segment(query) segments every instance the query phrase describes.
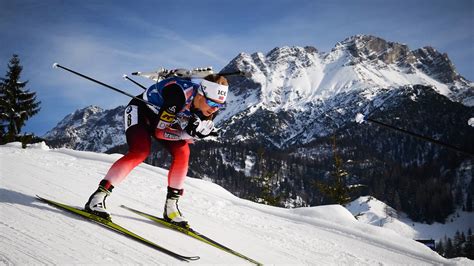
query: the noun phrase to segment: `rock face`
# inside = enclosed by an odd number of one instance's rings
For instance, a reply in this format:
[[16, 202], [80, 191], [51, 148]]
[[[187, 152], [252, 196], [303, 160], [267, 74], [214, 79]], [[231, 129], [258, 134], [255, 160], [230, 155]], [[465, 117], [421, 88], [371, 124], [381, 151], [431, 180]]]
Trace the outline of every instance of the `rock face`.
[[347, 49], [353, 58], [357, 58], [359, 62], [364, 61], [374, 61], [378, 60], [386, 64], [395, 64], [399, 66], [408, 66], [416, 62], [416, 58], [406, 45], [390, 42], [388, 42], [380, 38], [362, 35], [360, 36], [356, 36], [349, 38], [342, 42], [347, 48]]

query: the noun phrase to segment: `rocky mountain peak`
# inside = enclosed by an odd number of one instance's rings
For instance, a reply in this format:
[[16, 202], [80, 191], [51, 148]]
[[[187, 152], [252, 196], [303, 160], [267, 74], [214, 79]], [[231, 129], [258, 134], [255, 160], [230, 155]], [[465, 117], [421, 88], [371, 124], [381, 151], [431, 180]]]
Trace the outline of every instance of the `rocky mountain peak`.
[[251, 71], [255, 69], [251, 66], [258, 67], [258, 68], [263, 69], [265, 65], [275, 65], [283, 63], [293, 62], [300, 61], [308, 61], [312, 57], [319, 56], [319, 52], [315, 47], [309, 46], [302, 47], [296, 46], [285, 46], [281, 47], [276, 47], [265, 54], [260, 52], [256, 52], [251, 54], [243, 53], [238, 54], [222, 71], [229, 70], [233, 68], [240, 67], [247, 68], [244, 70]]
[[446, 53], [441, 53], [432, 47], [428, 46], [412, 51], [419, 63], [418, 63], [417, 67], [421, 69], [428, 74], [432, 76], [438, 80], [444, 83], [453, 83], [454, 81], [462, 79], [456, 71], [454, 66]]
[[[103, 109], [97, 106], [92, 105], [81, 109], [79, 109], [72, 113], [66, 116], [56, 127], [59, 128], [63, 127], [68, 124], [70, 124], [70, 121], [80, 121], [83, 123], [87, 122], [89, 118], [95, 116], [95, 115], [104, 111]], [[45, 135], [47, 135], [51, 132], [49, 132]]]
[[341, 44], [352, 56], [354, 59], [354, 64], [363, 61], [376, 61], [378, 60], [386, 64], [408, 65], [414, 63], [415, 59], [407, 45], [393, 42], [389, 42], [381, 38], [369, 35], [357, 35], [346, 39]]
[[74, 116], [82, 116], [84, 120], [91, 116], [104, 111], [103, 109], [97, 106], [93, 105], [89, 106], [88, 106], [82, 109], [80, 109], [73, 113]]
[[111, 110], [105, 110], [96, 106], [89, 106], [78, 110], [68, 115], [55, 127], [43, 136], [46, 139], [53, 140], [49, 143], [54, 147], [64, 147], [82, 150], [91, 150], [103, 152], [117, 145], [124, 142], [123, 129], [123, 113], [124, 107], [120, 106]]
[[467, 87], [469, 82], [460, 76], [456, 71], [454, 66], [446, 53], [441, 53], [432, 47], [428, 46], [411, 51], [407, 45], [394, 42], [390, 42], [378, 37], [367, 35], [356, 35], [346, 39], [337, 45], [335, 49], [339, 49], [346, 50], [351, 56], [351, 60], [350, 65], [366, 62], [377, 65], [381, 67], [392, 64], [405, 68], [408, 72], [413, 72], [418, 69], [440, 82], [447, 84], [452, 84], [455, 82], [460, 82]]
[[318, 50], [314, 47], [310, 46], [301, 47], [297, 46], [288, 47], [290, 46], [284, 46], [282, 47], [276, 47], [270, 51], [266, 54], [266, 57], [270, 59], [280, 58], [297, 57], [303, 57], [308, 55], [306, 54], [318, 54]]

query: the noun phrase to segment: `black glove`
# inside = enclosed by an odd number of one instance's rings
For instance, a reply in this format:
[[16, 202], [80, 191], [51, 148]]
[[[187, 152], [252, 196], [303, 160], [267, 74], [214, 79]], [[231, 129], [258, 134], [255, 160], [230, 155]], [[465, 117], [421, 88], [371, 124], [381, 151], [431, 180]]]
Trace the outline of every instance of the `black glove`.
[[217, 136], [217, 131], [212, 120], [201, 120], [198, 115], [194, 114], [190, 119], [187, 125], [184, 130], [191, 136], [194, 137], [196, 136], [200, 138], [204, 138], [211, 135], [213, 136]]

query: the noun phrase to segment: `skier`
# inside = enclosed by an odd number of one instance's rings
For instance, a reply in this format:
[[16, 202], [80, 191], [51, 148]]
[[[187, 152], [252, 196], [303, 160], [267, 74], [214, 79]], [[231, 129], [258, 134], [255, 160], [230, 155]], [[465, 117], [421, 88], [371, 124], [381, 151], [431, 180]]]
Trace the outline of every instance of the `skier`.
[[178, 208], [178, 200], [183, 194], [184, 181], [187, 175], [190, 150], [189, 145], [195, 138], [200, 139], [212, 135], [217, 135], [213, 122], [218, 110], [222, 107], [226, 100], [228, 88], [228, 83], [226, 78], [217, 74], [212, 74], [200, 79], [192, 79], [188, 77], [171, 76], [162, 80], [148, 88], [140, 97], [156, 106], [150, 105], [136, 99], [132, 99], [125, 109], [125, 128], [126, 138], [129, 149], [127, 153], [113, 164], [104, 178], [100, 181], [98, 189], [90, 196], [85, 206], [85, 210], [110, 220], [110, 215], [106, 208], [105, 201], [112, 191], [114, 187], [121, 183], [134, 168], [146, 159], [150, 151], [152, 137], [162, 144], [172, 157], [172, 161], [168, 175], [168, 185], [163, 217], [168, 221], [184, 227], [188, 227], [188, 222]]

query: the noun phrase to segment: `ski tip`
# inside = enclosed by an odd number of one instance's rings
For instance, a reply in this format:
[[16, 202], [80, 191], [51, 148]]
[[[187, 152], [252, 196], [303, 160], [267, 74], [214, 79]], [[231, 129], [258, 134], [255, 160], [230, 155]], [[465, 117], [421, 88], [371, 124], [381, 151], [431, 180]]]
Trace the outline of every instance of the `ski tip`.
[[59, 64], [57, 63], [53, 63], [52, 68], [58, 68], [59, 66]]
[[39, 200], [41, 202], [48, 204], [50, 204], [50, 200], [49, 200], [38, 195], [36, 195], [37, 200]]
[[192, 257], [186, 257], [186, 259], [192, 261], [198, 260], [201, 258], [198, 256], [194, 256]]

